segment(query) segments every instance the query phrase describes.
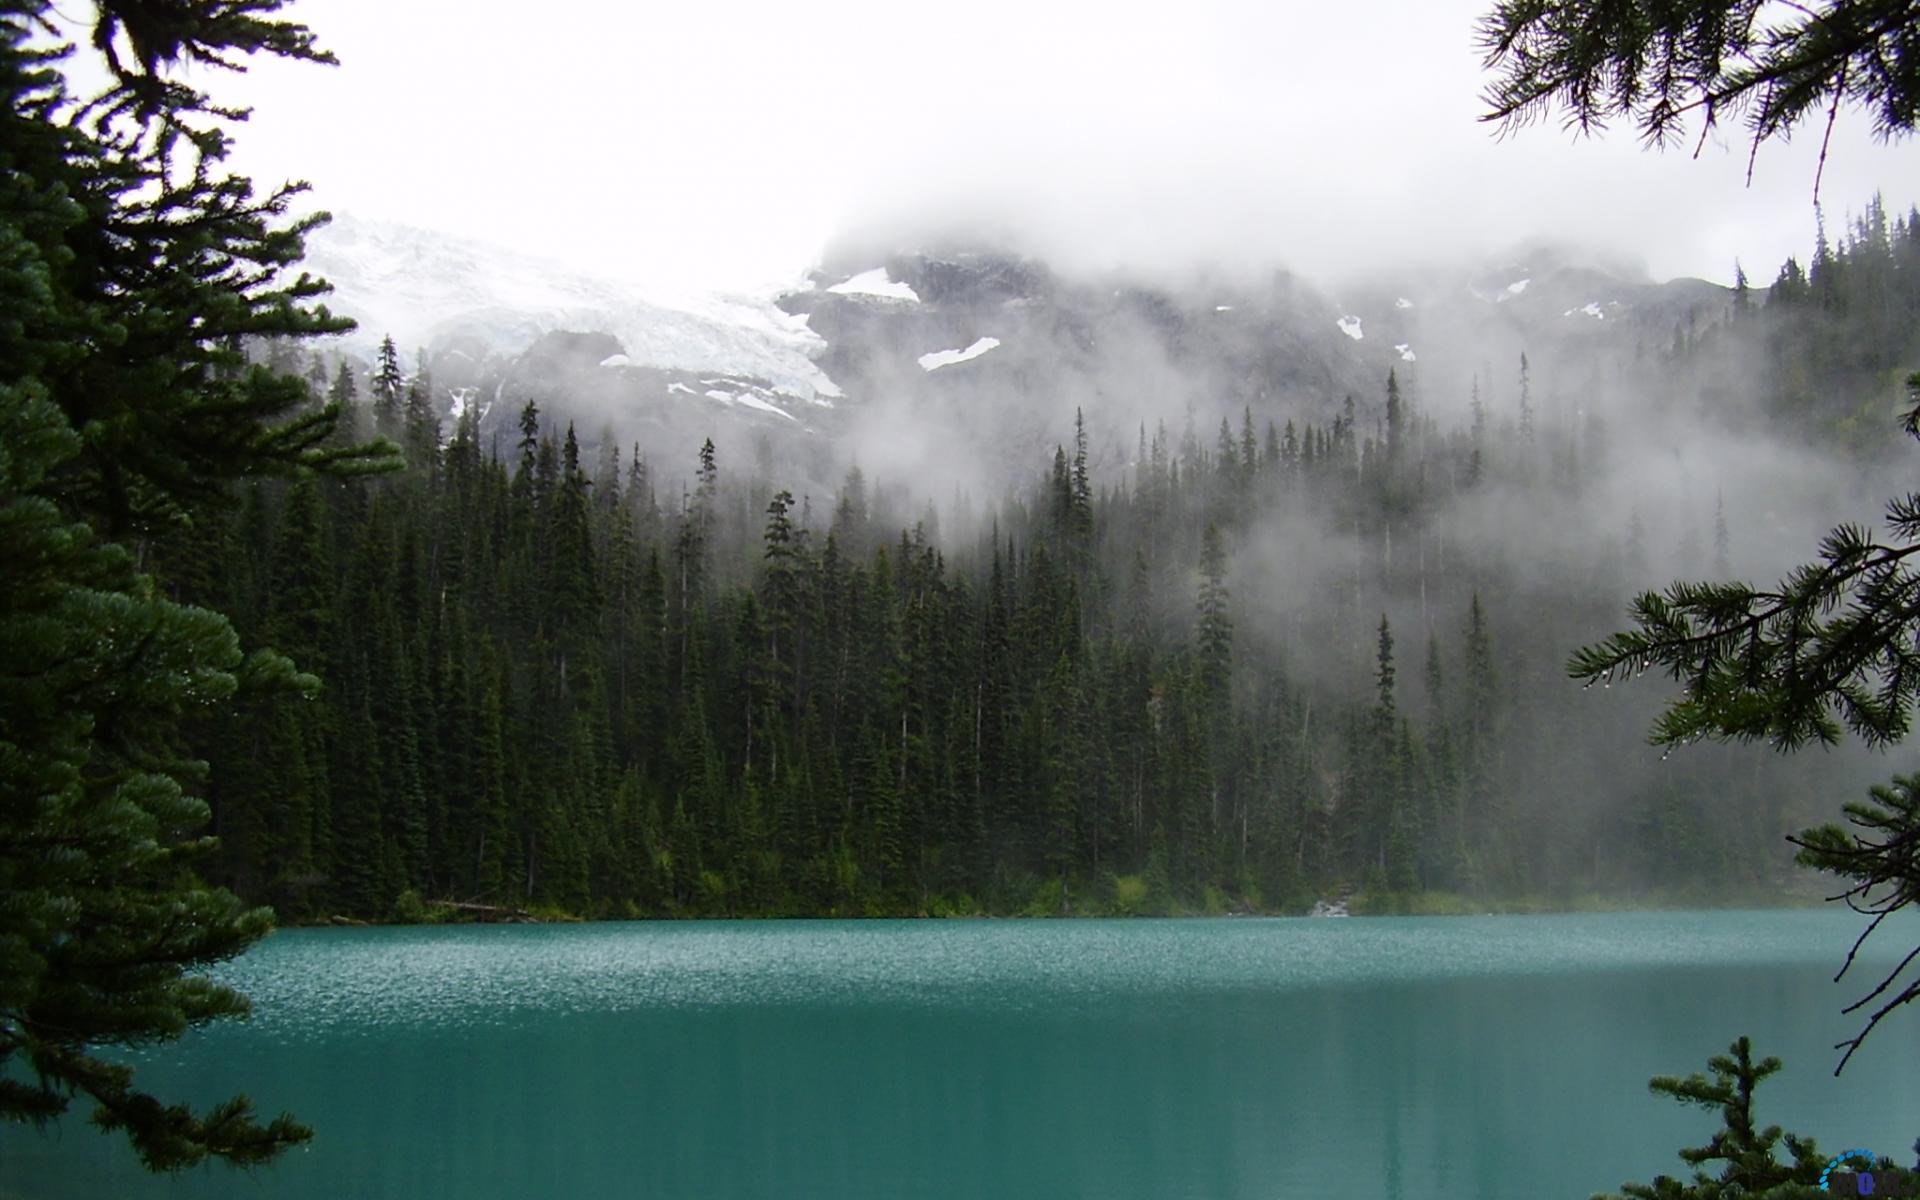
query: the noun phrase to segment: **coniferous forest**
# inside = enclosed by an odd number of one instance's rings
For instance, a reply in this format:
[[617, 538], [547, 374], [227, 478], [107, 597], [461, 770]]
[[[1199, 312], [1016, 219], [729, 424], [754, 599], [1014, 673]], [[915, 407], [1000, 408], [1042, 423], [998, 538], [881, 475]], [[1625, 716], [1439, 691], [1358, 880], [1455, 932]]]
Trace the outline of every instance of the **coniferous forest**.
[[[1346, 397], [1331, 415], [1137, 428], [1128, 462], [1096, 474], [1088, 461], [1089, 415], [1005, 497], [941, 509], [850, 469], [833, 497], [795, 496], [780, 479], [738, 469], [749, 448], [706, 443], [693, 463], [660, 463], [606, 435], [549, 424], [529, 401], [508, 438], [480, 435], [470, 411], [444, 423], [424, 373], [406, 374], [390, 342], [371, 366], [275, 344], [261, 354], [349, 412], [341, 443], [383, 434], [404, 448], [406, 471], [387, 477], [256, 482], [152, 546], [153, 564], [178, 598], [229, 614], [246, 646], [274, 646], [324, 683], [316, 700], [285, 692], [203, 719], [221, 881], [290, 919], [428, 917], [432, 902], [583, 915], [1028, 913], [1289, 910], [1350, 892], [1391, 908], [1447, 892], [1459, 903], [1771, 895], [1791, 873], [1784, 835], [1832, 803], [1834, 764], [1707, 746], [1662, 761], [1641, 739], [1659, 688], [1589, 697], [1565, 680], [1567, 651], [1607, 628], [1668, 563], [1725, 579], [1740, 520], [1721, 505], [1676, 524], [1591, 501], [1614, 456], [1647, 434], [1542, 398], [1565, 392], [1524, 359], [1477, 382], [1466, 420], [1440, 422], [1390, 374], [1376, 396]], [[1847, 443], [1863, 415], [1815, 408], [1807, 396], [1859, 395], [1888, 341], [1846, 336], [1858, 322], [1911, 311], [1920, 221], [1885, 222], [1876, 209], [1839, 248], [1818, 247], [1811, 275], [1790, 261], [1765, 297], [1739, 289], [1722, 322], [1685, 330], [1642, 365], [1648, 380], [1699, 375], [1741, 346], [1768, 346], [1771, 388], [1740, 411]], [[1473, 513], [1505, 513], [1499, 545], [1475, 538]]]
[[[0, 363], [0, 1193], [81, 1196], [176, 1193], [182, 1169], [272, 1164], [275, 1195], [1204, 1195], [1584, 1192], [1634, 1173], [1667, 1124], [1633, 1116], [1654, 1058], [1728, 1048], [1652, 1092], [1720, 1113], [1725, 1127], [1629, 1197], [1898, 1192], [1919, 1039], [1882, 1023], [1920, 998], [1903, 910], [1919, 896], [1920, 780], [1910, 742], [1920, 676], [1920, 492], [1909, 487], [1920, 410], [1920, 206], [1892, 216], [1877, 197], [1831, 227], [1818, 199], [1841, 108], [1866, 109], [1883, 141], [1913, 131], [1920, 0], [1751, 5], [1498, 4], [1473, 27], [1484, 120], [1508, 134], [1547, 115], [1584, 134], [1629, 119], [1652, 144], [1738, 116], [1759, 149], [1824, 114], [1808, 253], [1759, 286], [1652, 275], [1779, 203], [1687, 216], [1643, 173], [1509, 172], [1445, 131], [1443, 22], [1416, 4], [1368, 24], [1238, 13], [1104, 13], [1098, 23], [974, 20], [985, 41], [862, 11], [640, 13], [567, 5], [517, 25], [337, 9], [341, 57], [275, 0], [17, 0], [0, 11]], [[291, 156], [441, 222], [506, 231], [512, 247], [317, 208], [227, 169], [233, 131], [283, 85], [264, 71], [217, 100], [198, 83], [270, 62], [346, 66], [354, 105], [305, 89]], [[1451, 921], [705, 921], [535, 929], [310, 929], [268, 939], [275, 926], [678, 918], [1288, 915], [1462, 915]], [[427, 134], [427, 177], [343, 134], [398, 114]], [[1327, 123], [1324, 88], [1354, 56], [1409, 65]], [[925, 175], [801, 260], [793, 232]], [[1015, 162], [1007, 202], [955, 181], [975, 153]], [[508, 62], [529, 87], [462, 92], [472, 61]], [[1264, 34], [1307, 50], [1280, 70], [1244, 70]], [[1849, 1131], [1838, 1159], [1783, 1126], [1809, 1118]], [[1022, 138], [1087, 178], [1052, 188]], [[260, 1181], [214, 1172], [186, 1186], [239, 1198]], [[538, 256], [557, 234], [577, 238], [574, 266]], [[873, 66], [912, 44], [914, 77]], [[633, 72], [632, 45], [673, 44]]]

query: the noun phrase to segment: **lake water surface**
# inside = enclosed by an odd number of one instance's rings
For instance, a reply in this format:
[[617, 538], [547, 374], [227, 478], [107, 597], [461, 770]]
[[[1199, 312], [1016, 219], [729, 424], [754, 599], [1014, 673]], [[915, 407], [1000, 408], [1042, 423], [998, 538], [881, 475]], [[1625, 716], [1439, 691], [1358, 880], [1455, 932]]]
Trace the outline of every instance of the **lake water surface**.
[[1920, 1011], [1891, 1018], [1836, 1082], [1832, 1045], [1856, 1027], [1838, 1012], [1920, 939], [1920, 919], [1889, 923], [1845, 984], [1830, 981], [1862, 920], [1840, 910], [1332, 920], [722, 922], [282, 931], [224, 973], [256, 999], [256, 1017], [139, 1056], [143, 1082], [163, 1096], [208, 1100], [246, 1089], [265, 1113], [288, 1109], [319, 1131], [312, 1145], [252, 1174], [217, 1166], [149, 1179], [121, 1143], [88, 1129], [82, 1107], [47, 1134], [0, 1126], [0, 1197], [408, 1198], [862, 1197], [1204, 1197], [1571, 1198], [1682, 1168], [1673, 1151], [1705, 1140], [1718, 1118], [1648, 1094], [1649, 1075], [1694, 1071], [1743, 1031], [1788, 1068], [1761, 1091], [1760, 1119], [1817, 1136], [1829, 1154], [1859, 1146], [1908, 1159], [1920, 1125]]

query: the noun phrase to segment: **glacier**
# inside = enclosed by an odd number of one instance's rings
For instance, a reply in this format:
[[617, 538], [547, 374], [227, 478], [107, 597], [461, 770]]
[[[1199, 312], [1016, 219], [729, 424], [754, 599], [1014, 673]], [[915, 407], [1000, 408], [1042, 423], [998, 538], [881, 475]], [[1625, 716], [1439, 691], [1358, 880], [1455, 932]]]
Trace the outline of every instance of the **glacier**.
[[652, 288], [641, 282], [596, 275], [499, 246], [399, 224], [343, 215], [308, 235], [306, 260], [298, 267], [328, 279], [335, 291], [322, 301], [334, 313], [354, 318], [360, 329], [347, 336], [347, 345], [368, 350], [389, 335], [406, 355], [460, 333], [476, 336], [495, 352], [517, 355], [549, 332], [607, 333], [620, 341], [630, 365], [762, 379], [786, 397], [823, 406], [842, 396], [841, 389], [814, 361], [828, 345], [805, 321], [778, 308], [774, 297]]

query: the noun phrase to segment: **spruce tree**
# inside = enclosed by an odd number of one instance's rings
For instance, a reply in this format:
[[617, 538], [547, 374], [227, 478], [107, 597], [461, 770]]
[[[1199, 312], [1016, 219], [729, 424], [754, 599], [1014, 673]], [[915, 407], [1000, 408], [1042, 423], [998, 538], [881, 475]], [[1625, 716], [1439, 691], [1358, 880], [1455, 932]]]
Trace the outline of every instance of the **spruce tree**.
[[0, 386], [0, 553], [9, 583], [0, 592], [0, 659], [11, 684], [0, 712], [0, 855], [0, 1003], [0, 1067], [18, 1062], [32, 1073], [0, 1080], [0, 1116], [42, 1123], [66, 1111], [76, 1093], [91, 1099], [101, 1128], [126, 1131], [147, 1166], [168, 1170], [212, 1155], [238, 1162], [261, 1161], [308, 1134], [287, 1116], [258, 1126], [243, 1096], [198, 1115], [135, 1089], [133, 1068], [95, 1056], [96, 1047], [178, 1037], [191, 1027], [247, 1012], [246, 998], [195, 973], [234, 955], [268, 932], [272, 914], [192, 881], [190, 864], [211, 847], [189, 834], [207, 822], [207, 805], [186, 790], [197, 779], [196, 764], [169, 749], [182, 716], [231, 696], [242, 679], [259, 688], [314, 685], [276, 655], [243, 660], [231, 627], [217, 614], [164, 601], [119, 546], [97, 542], [85, 526], [67, 521], [35, 489], [78, 451], [79, 440], [30, 380]]
[[1406, 435], [1406, 414], [1401, 390], [1397, 376], [1397, 370], [1390, 368], [1386, 392], [1386, 439], [1389, 458], [1395, 461], [1404, 455]]
[[402, 438], [402, 446], [407, 462], [413, 469], [430, 472], [437, 466], [442, 436], [440, 419], [433, 407], [431, 399], [432, 386], [422, 367], [422, 372], [407, 383]]
[[401, 436], [403, 425], [403, 411], [402, 400], [406, 386], [406, 379], [398, 364], [397, 350], [390, 335], [382, 340], [376, 356], [375, 368], [370, 381], [375, 431], [382, 437], [397, 438]]
[[[1596, 1197], [1600, 1200], [1728, 1200], [1738, 1197], [1810, 1198], [1825, 1194], [1824, 1162], [1813, 1139], [1785, 1133], [1777, 1126], [1759, 1127], [1753, 1109], [1756, 1088], [1782, 1068], [1779, 1058], [1754, 1061], [1750, 1040], [1743, 1035], [1730, 1046], [1728, 1053], [1710, 1058], [1711, 1079], [1698, 1073], [1682, 1078], [1661, 1075], [1650, 1081], [1650, 1090], [1683, 1104], [1719, 1112], [1723, 1123], [1704, 1146], [1681, 1149], [1680, 1158], [1694, 1169], [1692, 1181], [1684, 1183], [1669, 1176], [1656, 1176], [1651, 1184], [1624, 1184], [1624, 1197]], [[1782, 1163], [1775, 1155], [1783, 1147], [1791, 1159]], [[1715, 1163], [1724, 1164], [1716, 1174], [1704, 1169]]]
[[0, 1117], [45, 1123], [85, 1096], [101, 1129], [124, 1132], [149, 1168], [170, 1170], [208, 1157], [259, 1163], [308, 1134], [288, 1116], [260, 1125], [242, 1096], [199, 1113], [139, 1091], [132, 1066], [98, 1056], [100, 1048], [166, 1040], [248, 1008], [245, 998], [202, 973], [265, 935], [272, 915], [198, 882], [192, 866], [210, 851], [199, 767], [180, 747], [186, 720], [245, 691], [310, 690], [316, 682], [270, 651], [246, 657], [224, 617], [164, 599], [126, 551], [102, 538], [153, 530], [220, 498], [238, 476], [386, 467], [384, 451], [337, 442], [338, 407], [311, 408], [303, 381], [245, 362], [242, 336], [299, 337], [344, 326], [304, 305], [325, 289], [309, 276], [276, 283], [276, 272], [298, 261], [309, 221], [284, 221], [294, 187], [257, 197], [246, 179], [223, 172], [225, 110], [165, 71], [179, 63], [239, 65], [254, 52], [328, 62], [304, 27], [274, 18], [278, 3], [159, 6], [105, 0], [96, 9], [93, 43], [107, 61], [106, 90], [89, 106], [69, 96], [62, 71], [72, 48], [35, 42], [56, 26], [50, 3], [21, 0], [0, 13], [0, 88], [6, 89], [0, 201], [0, 549], [0, 673], [11, 681], [0, 701], [0, 958]]
[[1223, 714], [1228, 703], [1232, 669], [1233, 627], [1229, 604], [1229, 593], [1225, 582], [1226, 558], [1222, 538], [1217, 526], [1209, 523], [1203, 535], [1200, 562], [1201, 581], [1197, 604], [1198, 628], [1197, 635], [1200, 669], [1199, 682], [1210, 713]]

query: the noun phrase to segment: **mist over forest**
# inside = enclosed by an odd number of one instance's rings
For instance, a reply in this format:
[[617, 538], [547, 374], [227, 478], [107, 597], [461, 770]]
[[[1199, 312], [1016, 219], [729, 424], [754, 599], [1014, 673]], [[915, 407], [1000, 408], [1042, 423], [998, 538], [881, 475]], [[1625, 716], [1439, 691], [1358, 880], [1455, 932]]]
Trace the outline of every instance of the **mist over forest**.
[[365, 325], [343, 344], [258, 351], [349, 411], [342, 443], [380, 433], [407, 450], [400, 477], [244, 487], [224, 518], [155, 548], [178, 597], [231, 613], [244, 641], [279, 646], [326, 681], [317, 712], [268, 704], [208, 729], [223, 881], [294, 916], [383, 916], [434, 898], [590, 913], [1300, 911], [1322, 897], [1359, 895], [1378, 905], [1757, 899], [1795, 888], [1786, 837], [1886, 772], [1885, 757], [1854, 748], [1788, 758], [1762, 746], [1649, 747], [1644, 734], [1672, 687], [1659, 678], [1585, 690], [1567, 680], [1567, 656], [1619, 627], [1631, 597], [1673, 579], [1775, 578], [1833, 523], [1868, 520], [1905, 466], [1897, 417], [1920, 304], [1920, 218], [1874, 204], [1756, 281], [1652, 280], [1596, 256], [1540, 244], [1491, 264], [1416, 267], [1324, 288], [1287, 272], [1060, 271], [1033, 253], [925, 236], [902, 251], [844, 237], [802, 284], [768, 301], [646, 296], [470, 244], [353, 220], [315, 234], [313, 257]]
[[1920, 651], [1920, 157], [1894, 150], [1920, 119], [1920, 0], [1380, 0], [1376, 5], [901, 3], [371, 6], [334, 0], [10, 0], [0, 16], [0, 687], [0, 1196], [620, 1196], [1368, 1196], [1508, 1200], [1556, 1194], [1682, 1199], [1903, 1193], [1915, 1129]]

